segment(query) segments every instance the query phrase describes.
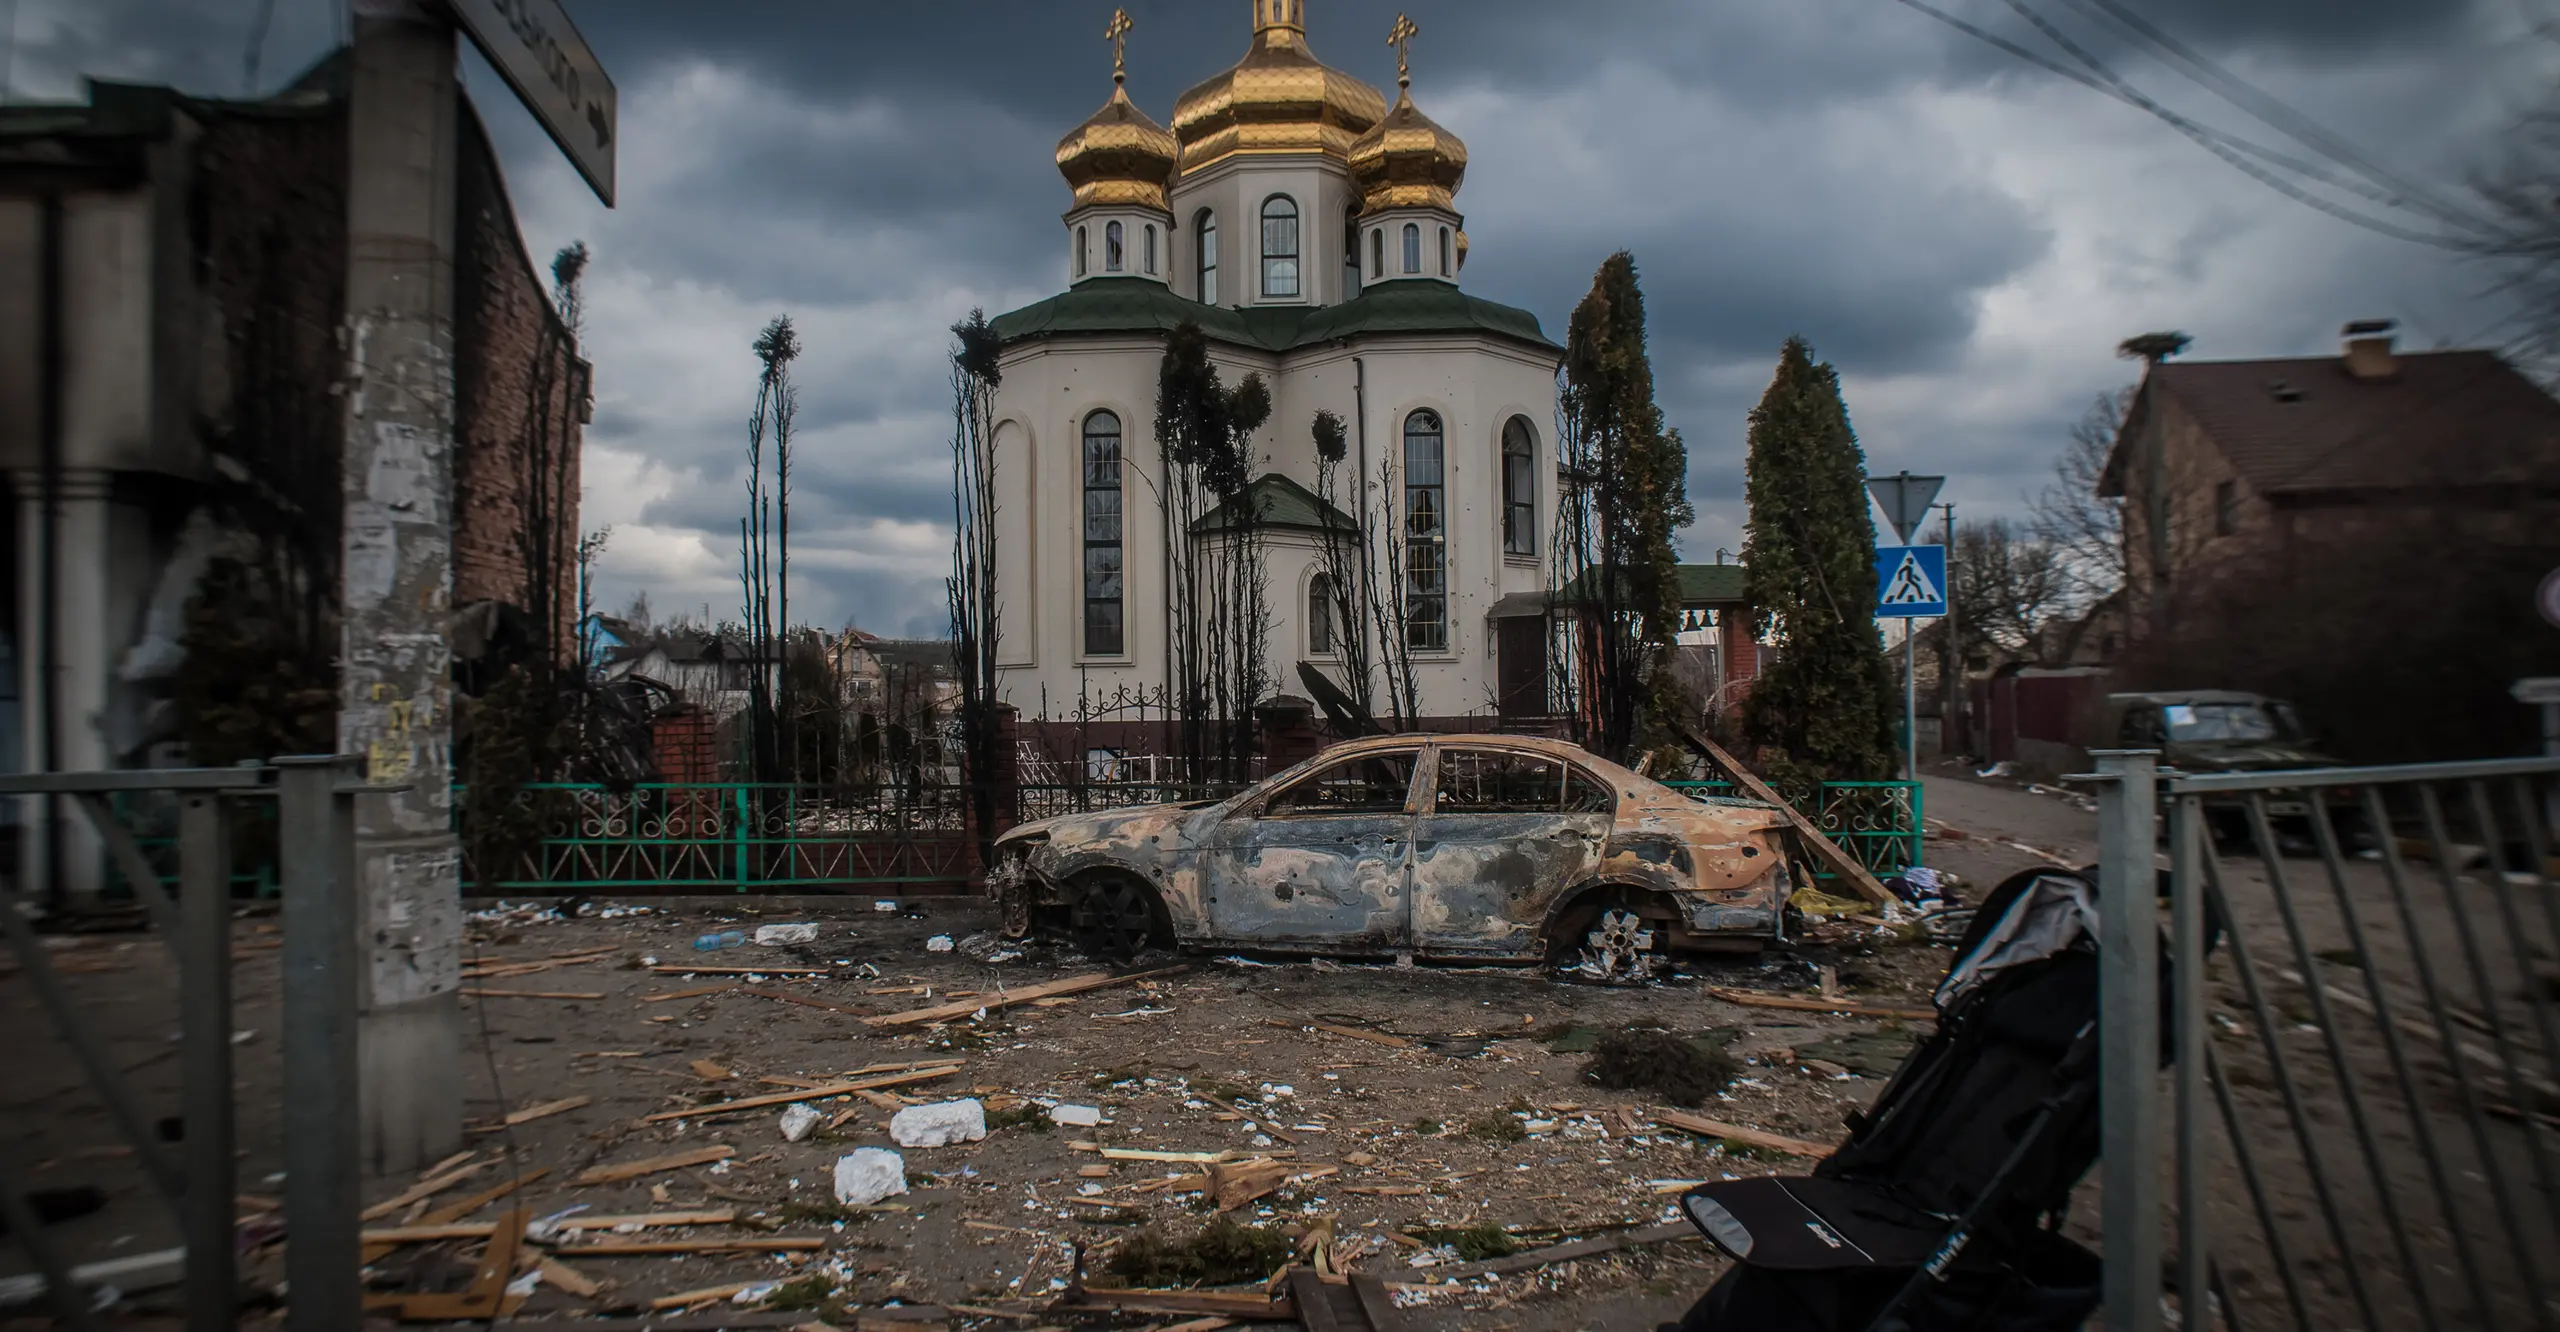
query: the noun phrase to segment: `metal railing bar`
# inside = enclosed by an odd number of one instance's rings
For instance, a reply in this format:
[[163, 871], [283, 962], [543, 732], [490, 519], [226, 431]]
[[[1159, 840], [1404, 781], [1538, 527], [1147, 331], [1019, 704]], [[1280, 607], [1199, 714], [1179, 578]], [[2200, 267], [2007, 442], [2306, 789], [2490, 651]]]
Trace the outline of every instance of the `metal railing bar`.
[[2221, 882], [2218, 856], [2202, 858], [2209, 899], [2222, 919], [2229, 923], [2226, 943], [2256, 1025], [2317, 1201], [2364, 1328], [2371, 1332], [2382, 1328], [2342, 1218], [2328, 1170], [2324, 1167], [2304, 1106], [2303, 1098], [2279, 1039], [2279, 1031], [2245, 941], [2245, 935]]
[[131, 885], [134, 896], [143, 905], [153, 927], [176, 961], [180, 957], [177, 912], [156, 870], [100, 792], [74, 793], [72, 800], [86, 816], [116, 864]]
[[2367, 786], [2362, 793], [2367, 822], [2378, 829], [2382, 867], [2414, 965], [2426, 1011], [2432, 1017], [2447, 1069], [2453, 1077], [2475, 1155], [2491, 1188], [2518, 1272], [2528, 1274], [2529, 1292], [2538, 1307], [2541, 1303], [2541, 1275], [2532, 1261], [2507, 1173], [2499, 1168], [2480, 1090], [2474, 1082], [2450, 1015], [2451, 1007], [2429, 954], [2427, 938], [2411, 900], [2406, 866], [2394, 836], [2380, 787]]
[[2202, 821], [2200, 799], [2182, 796], [2171, 803], [2168, 823], [2172, 868], [2171, 969], [2173, 1038], [2173, 1117], [2178, 1253], [2177, 1291], [2182, 1328], [2210, 1328], [2210, 1303], [2206, 1271], [2210, 1248], [2204, 1202], [2205, 1167], [2201, 1135], [2204, 1059], [2209, 1049], [2204, 1010], [2204, 928], [2197, 868]]
[[2443, 1326], [2404, 1222], [2359, 1087], [2359, 1079], [2346, 1049], [2307, 935], [2302, 927], [2262, 792], [2251, 792], [2245, 797], [2250, 826], [2298, 967], [2309, 982], [2305, 987], [2337, 1080], [2338, 1096], [2345, 1106], [2356, 1145], [2379, 1198], [2386, 1231], [2406, 1276], [2426, 1327]]
[[[2211, 1304], [2206, 1309], [2218, 1308], [2223, 1322], [2229, 1332], [2245, 1332], [2237, 1302], [2234, 1298], [2220, 1264], [2212, 1262], [2208, 1259]], [[2210, 1312], [2205, 1325], [2209, 1328]]]
[[[2447, 901], [2473, 982], [2477, 1002], [2490, 1030], [2491, 1039], [2509, 1095], [2521, 1113], [2523, 1136], [2548, 1208], [2560, 1217], [2560, 1195], [2553, 1194], [2551, 1155], [2532, 1103], [2532, 1082], [2510, 1036], [2470, 916], [2459, 901], [2462, 878], [2449, 853], [2451, 843], [2440, 799], [2432, 784], [2418, 787], [2425, 822]], [[2487, 891], [2503, 894], [2503, 885], [2492, 881]], [[2483, 1163], [2494, 1171], [2495, 1163]]]
[[181, 1215], [186, 1254], [183, 1272], [188, 1332], [222, 1332], [235, 1326], [239, 1300], [234, 1243], [236, 1233], [235, 1086], [232, 1056], [231, 933], [229, 892], [230, 850], [224, 804], [214, 793], [194, 792], [182, 797], [179, 833], [180, 988], [182, 1039], [182, 1117], [186, 1188]]
[[[2503, 845], [2484, 782], [2466, 783], [2469, 804], [2492, 856], [2490, 891], [2497, 903], [2519, 976], [2524, 978], [2529, 1009], [2533, 1012], [2546, 1056], [2560, 1045], [2555, 1045], [2551, 1010], [2542, 986], [2532, 982], [2536, 973], [2530, 945], [2514, 902], [2514, 892], [2503, 882]], [[2513, 1057], [2515, 1076], [2510, 1078], [2509, 1094], [2516, 1102], [2530, 1142], [2538, 1181], [2555, 1229], [2560, 1231], [2560, 1188], [2556, 1186], [2535, 1100], [2537, 1085], [2546, 1081], [2523, 1066], [2526, 1057], [2520, 1048]], [[2484, 1005], [2492, 1000], [2485, 975], [2482, 979]], [[2537, 886], [2548, 887], [2537, 867], [2534, 877]]]
[[2308, 817], [2353, 953], [2361, 959], [2366, 994], [2422, 1160], [2435, 1194], [2437, 1208], [2451, 1234], [2462, 1275], [2471, 1295], [2475, 1318], [2488, 1319], [2492, 1306], [2471, 1236], [2456, 1208], [2450, 1180], [2436, 1135], [2429, 1131], [2428, 1115], [2381, 978], [2381, 959], [2376, 955], [2347, 881], [2343, 851], [2330, 812], [2324, 802], [2311, 802]]
[[182, 1188], [180, 1173], [142, 1119], [128, 1087], [52, 967], [20, 907], [20, 897], [14, 889], [0, 888], [0, 934], [5, 932], [40, 1000], [52, 1011], [59, 1028], [120, 1131], [134, 1148], [135, 1156], [166, 1201], [174, 1208], [181, 1204]]
[[20, 773], [0, 775], [0, 794], [101, 793], [107, 792], [217, 790], [245, 793], [272, 790], [273, 771], [260, 767], [132, 769], [82, 772]]
[[[39, 1221], [20, 1190], [18, 1176], [4, 1156], [0, 1156], [0, 1217], [27, 1252], [44, 1280], [46, 1295], [64, 1325], [82, 1332], [95, 1328], [87, 1296], [74, 1279], [71, 1271], [43, 1232]], [[2, 905], [0, 911], [13, 909]]]
[[2560, 773], [2560, 758], [2536, 758], [2473, 760], [2388, 766], [2341, 767], [2230, 773], [2186, 773], [2168, 769], [2162, 771], [2170, 794], [2211, 794], [2364, 785], [2378, 782], [2400, 784], [2442, 781], [2461, 781]]
[[[2263, 1233], [2298, 1332], [2315, 1332], [2278, 1220], [2269, 1201], [2258, 1167], [2217, 1051], [2208, 1045], [2205, 1051], [2205, 1076], [2220, 1109], [2230, 1146]], [[2223, 1305], [2227, 1320], [2231, 1320], [2235, 1306], [2226, 1292]]]

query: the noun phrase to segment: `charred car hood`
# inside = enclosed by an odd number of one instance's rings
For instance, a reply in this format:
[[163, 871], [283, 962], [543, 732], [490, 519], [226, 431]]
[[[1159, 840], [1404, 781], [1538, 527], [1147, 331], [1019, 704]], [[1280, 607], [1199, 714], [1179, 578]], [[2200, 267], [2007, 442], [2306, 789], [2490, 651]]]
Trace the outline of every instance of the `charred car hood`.
[[1191, 816], [1210, 805], [1202, 803], [1137, 806], [1059, 816], [1017, 825], [998, 837], [998, 846], [1045, 837], [1054, 844], [1080, 845], [1106, 842], [1131, 843], [1174, 832]]

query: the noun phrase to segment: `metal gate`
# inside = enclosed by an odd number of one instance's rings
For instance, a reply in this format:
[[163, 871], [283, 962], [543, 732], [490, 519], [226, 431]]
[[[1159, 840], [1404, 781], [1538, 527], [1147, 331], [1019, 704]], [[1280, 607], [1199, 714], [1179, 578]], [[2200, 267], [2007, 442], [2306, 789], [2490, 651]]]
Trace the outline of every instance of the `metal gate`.
[[[2560, 893], [2554, 893], [2553, 808], [2560, 758], [2207, 776], [2159, 771], [2149, 751], [2098, 754], [2101, 797], [2105, 1325], [2113, 1332], [2163, 1327], [2163, 1253], [2172, 1261], [2167, 1293], [2183, 1328], [2540, 1328], [2560, 1327], [2560, 1038]], [[2170, 905], [2165, 945], [2161, 940], [2155, 882], [2165, 882]], [[2164, 1099], [2159, 1056], [2175, 1056]]]

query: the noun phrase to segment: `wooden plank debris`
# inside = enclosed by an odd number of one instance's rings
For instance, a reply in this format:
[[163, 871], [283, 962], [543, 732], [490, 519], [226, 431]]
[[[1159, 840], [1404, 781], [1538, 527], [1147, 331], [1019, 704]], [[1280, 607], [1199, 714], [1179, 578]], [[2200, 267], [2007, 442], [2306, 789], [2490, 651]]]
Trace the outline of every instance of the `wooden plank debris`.
[[553, 1253], [574, 1257], [604, 1257], [737, 1252], [801, 1252], [822, 1249], [828, 1241], [823, 1237], [766, 1236], [747, 1239], [613, 1240], [555, 1247]]
[[690, 1062], [690, 1067], [697, 1076], [707, 1081], [721, 1081], [730, 1079], [733, 1075], [729, 1069], [709, 1059], [696, 1059]]
[[750, 1281], [701, 1288], [680, 1292], [652, 1300], [650, 1306], [652, 1310], [678, 1309], [730, 1299], [739, 1293], [762, 1283]]
[[1301, 1023], [1278, 1019], [1266, 1019], [1268, 1025], [1289, 1030], [1312, 1030], [1399, 1049], [1417, 1049], [1417, 1043], [1409, 1038], [1344, 1025], [1315, 1021]]
[[474, 1162], [458, 1166], [442, 1174], [429, 1177], [401, 1193], [365, 1209], [360, 1215], [360, 1219], [368, 1221], [389, 1215], [441, 1191], [486, 1168], [490, 1162]]
[[1793, 826], [1808, 852], [1847, 882], [1864, 898], [1880, 905], [1894, 905], [1898, 900], [1857, 860], [1828, 837], [1732, 755], [1710, 738], [1685, 724], [1677, 728], [1690, 744], [1712, 760], [1754, 799], [1774, 807]]
[[602, 1285], [553, 1255], [544, 1255], [537, 1264], [543, 1282], [582, 1298], [592, 1298], [602, 1291]]
[[716, 1145], [614, 1165], [593, 1167], [570, 1180], [571, 1186], [585, 1186], [623, 1181], [669, 1170], [704, 1164], [734, 1156], [737, 1149], [727, 1145]]
[[1827, 1157], [1836, 1149], [1835, 1145], [1803, 1140], [1676, 1110], [1654, 1110], [1650, 1116], [1656, 1124], [1706, 1136], [1726, 1139], [1806, 1157]]
[[648, 968], [652, 973], [683, 975], [728, 975], [825, 976], [837, 974], [832, 968], [782, 965], [744, 966], [678, 964], [660, 964]]
[[1298, 1321], [1295, 1303], [1284, 1297], [1276, 1300], [1259, 1293], [1229, 1293], [1138, 1288], [1134, 1289], [1096, 1288], [1071, 1285], [1061, 1298], [1060, 1310], [1111, 1309], [1139, 1313], [1190, 1313], [1229, 1316], [1248, 1320], [1289, 1323]]
[[[484, 1206], [548, 1175], [550, 1167], [538, 1167], [481, 1192], [428, 1211], [411, 1224], [418, 1226], [440, 1226], [458, 1221]], [[378, 1261], [397, 1247], [396, 1243], [368, 1243], [361, 1250], [360, 1262], [368, 1265]]]
[[738, 987], [742, 993], [782, 1002], [860, 1017], [870, 1017], [869, 1010], [800, 995], [742, 986]]
[[1594, 1238], [1584, 1239], [1465, 1266], [1435, 1271], [1443, 1279], [1462, 1279], [1475, 1276], [1505, 1274], [1649, 1244], [1702, 1238], [1696, 1228], [1685, 1220]]
[[369, 1295], [363, 1301], [365, 1309], [386, 1312], [403, 1321], [453, 1321], [490, 1318], [514, 1311], [523, 1298], [508, 1295], [507, 1286], [513, 1279], [530, 1211], [519, 1208], [504, 1214], [494, 1226], [469, 1286], [463, 1292], [447, 1294]]
[[1837, 1013], [1919, 1022], [1934, 1022], [1938, 1016], [1934, 1009], [1910, 1008], [1874, 1004], [1831, 998], [1807, 997], [1708, 985], [1705, 990], [1714, 998], [1740, 1005], [1798, 1011]]
[[865, 1024], [876, 1027], [893, 1027], [966, 1018], [982, 1010], [992, 1011], [1050, 997], [1074, 994], [1188, 971], [1188, 966], [1180, 965], [1121, 975], [1094, 973], [936, 1006], [864, 1018]]
[[607, 996], [601, 992], [571, 992], [500, 990], [465, 986], [460, 988], [459, 994], [467, 997], [563, 1000], [601, 1000]]
[[743, 988], [735, 983], [718, 984], [688, 988], [675, 991], [641, 996], [641, 1003], [653, 1003], [680, 1000], [730, 992]]
[[736, 1099], [687, 1109], [661, 1112], [642, 1117], [640, 1123], [654, 1123], [762, 1108], [873, 1090], [877, 1088], [940, 1078], [958, 1071], [961, 1065], [956, 1061], [943, 1066], [823, 1085], [816, 1087]]

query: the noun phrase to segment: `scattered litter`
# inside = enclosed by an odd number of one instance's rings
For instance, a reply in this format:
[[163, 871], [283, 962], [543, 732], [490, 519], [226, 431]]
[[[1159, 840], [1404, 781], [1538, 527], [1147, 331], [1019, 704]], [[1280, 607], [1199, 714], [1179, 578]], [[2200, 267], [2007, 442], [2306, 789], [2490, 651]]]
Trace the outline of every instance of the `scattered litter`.
[[881, 913], [893, 913], [899, 910], [899, 905], [895, 900], [876, 900], [873, 904], [873, 911]]
[[2006, 778], [2014, 775], [2014, 765], [2009, 761], [2004, 760], [1995, 763], [1989, 767], [1976, 772], [1977, 778]]
[[889, 1128], [892, 1139], [901, 1147], [913, 1148], [946, 1146], [958, 1142], [983, 1140], [987, 1133], [983, 1104], [974, 1097], [907, 1107], [893, 1115]]
[[574, 1216], [590, 1210], [592, 1204], [580, 1203], [542, 1217], [529, 1223], [526, 1229], [526, 1238], [536, 1243], [548, 1243], [564, 1229], [562, 1223]]
[[771, 924], [759, 926], [753, 934], [753, 943], [762, 946], [813, 943], [817, 941], [819, 926], [814, 923], [791, 923], [787, 924]]
[[750, 1284], [739, 1289], [730, 1298], [730, 1302], [741, 1307], [761, 1303], [779, 1291], [783, 1283], [777, 1280], [768, 1280]]
[[907, 1192], [903, 1159], [898, 1153], [878, 1148], [861, 1148], [838, 1159], [834, 1168], [833, 1195], [838, 1203], [849, 1206], [867, 1206]]
[[784, 1110], [778, 1120], [779, 1129], [786, 1141], [797, 1143], [809, 1136], [825, 1118], [822, 1113], [802, 1103], [795, 1103]]
[[1096, 1107], [1063, 1103], [1050, 1108], [1049, 1118], [1058, 1125], [1072, 1127], [1095, 1127], [1102, 1123], [1102, 1112]]
[[928, 952], [939, 953], [947, 953], [955, 950], [956, 944], [951, 935], [935, 935], [927, 940], [925, 947]]
[[1216, 959], [1219, 964], [1240, 967], [1266, 969], [1271, 968], [1277, 964], [1258, 961], [1239, 956], [1230, 955]]
[[958, 942], [957, 951], [973, 960], [989, 964], [999, 964], [1018, 960], [1026, 955], [1023, 949], [1012, 946], [999, 935], [986, 932], [978, 932], [966, 936]]
[[727, 930], [700, 935], [692, 941], [692, 947], [697, 951], [716, 951], [742, 946], [748, 938], [742, 930]]

